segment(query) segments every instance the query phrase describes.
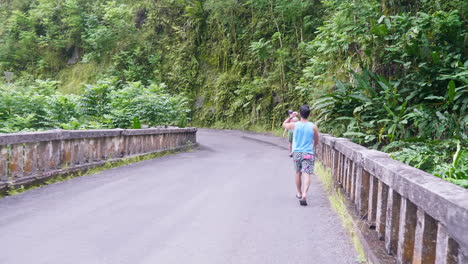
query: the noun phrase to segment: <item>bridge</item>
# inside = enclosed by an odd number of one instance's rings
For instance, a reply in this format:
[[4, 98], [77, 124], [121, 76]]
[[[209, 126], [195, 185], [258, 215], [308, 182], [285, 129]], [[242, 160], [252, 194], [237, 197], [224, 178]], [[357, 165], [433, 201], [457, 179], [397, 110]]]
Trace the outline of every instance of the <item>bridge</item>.
[[[135, 161], [175, 151], [189, 150], [116, 168], [27, 191], [21, 194], [0, 199], [0, 263], [232, 263], [358, 263], [358, 255], [351, 239], [337, 214], [331, 209], [327, 194], [317, 177], [312, 177], [308, 207], [300, 207], [295, 197], [292, 165], [283, 140], [275, 137], [251, 133], [187, 128], [179, 129], [107, 130], [83, 131], [57, 131], [6, 135], [0, 136], [0, 190], [32, 185], [54, 177], [67, 175], [126, 160]], [[468, 263], [468, 194], [466, 190], [393, 160], [383, 153], [367, 149], [346, 140], [324, 135], [316, 156], [329, 172], [337, 192], [345, 195], [350, 213], [354, 216], [355, 230], [364, 246], [369, 262], [380, 263]]]

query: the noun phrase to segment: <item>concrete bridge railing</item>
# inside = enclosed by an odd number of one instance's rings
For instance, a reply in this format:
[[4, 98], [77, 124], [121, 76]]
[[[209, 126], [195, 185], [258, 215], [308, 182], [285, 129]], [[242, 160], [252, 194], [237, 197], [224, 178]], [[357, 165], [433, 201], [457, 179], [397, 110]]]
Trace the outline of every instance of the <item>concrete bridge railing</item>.
[[10, 186], [15, 186], [26, 184], [60, 174], [70, 173], [105, 164], [107, 162], [140, 155], [184, 148], [196, 143], [196, 128], [180, 128], [158, 129], [146, 129], [126, 130], [122, 129], [70, 131], [64, 130], [55, 130], [51, 131], [0, 135], [0, 191]]
[[331, 169], [336, 185], [342, 187], [343, 192], [355, 206], [358, 215], [371, 229], [375, 229], [380, 240], [384, 240], [385, 248], [388, 254], [394, 255], [398, 263], [449, 264], [455, 263], [462, 264], [468, 263], [468, 191], [462, 188], [427, 173], [392, 159], [385, 153], [368, 149], [345, 139], [323, 135], [317, 156], [325, 166]]

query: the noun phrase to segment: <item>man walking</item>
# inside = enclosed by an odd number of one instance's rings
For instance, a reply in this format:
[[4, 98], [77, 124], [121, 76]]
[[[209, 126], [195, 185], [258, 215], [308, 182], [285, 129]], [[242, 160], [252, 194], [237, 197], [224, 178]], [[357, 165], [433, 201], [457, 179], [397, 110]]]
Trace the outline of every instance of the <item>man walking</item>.
[[[314, 150], [319, 142], [319, 132], [317, 127], [314, 123], [307, 121], [310, 114], [310, 109], [308, 105], [304, 105], [300, 107], [300, 114], [301, 120], [298, 122], [291, 122], [293, 118], [297, 116], [297, 112], [295, 112], [283, 122], [283, 127], [286, 129], [293, 130], [293, 141], [292, 145], [293, 159], [295, 166], [295, 180], [297, 191], [296, 197], [300, 200], [300, 205], [305, 206], [307, 205], [307, 194], [310, 184], [310, 176], [314, 171], [314, 163], [315, 159], [314, 154]], [[304, 175], [304, 183], [303, 185], [302, 178], [303, 173]]]

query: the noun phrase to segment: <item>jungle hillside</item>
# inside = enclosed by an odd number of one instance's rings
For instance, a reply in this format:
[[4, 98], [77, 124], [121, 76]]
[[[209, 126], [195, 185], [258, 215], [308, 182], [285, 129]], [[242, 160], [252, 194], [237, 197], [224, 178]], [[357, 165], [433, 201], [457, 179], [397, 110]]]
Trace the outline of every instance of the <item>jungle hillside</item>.
[[57, 129], [132, 128], [167, 125], [244, 129], [258, 131], [280, 131], [288, 109], [296, 110], [305, 102], [313, 108], [312, 119], [322, 132], [349, 138], [362, 145], [390, 153], [392, 157], [464, 187], [468, 187], [468, 41], [466, 12], [468, 1], [459, 0], [133, 0], [2, 0], [0, 6], [0, 133]]

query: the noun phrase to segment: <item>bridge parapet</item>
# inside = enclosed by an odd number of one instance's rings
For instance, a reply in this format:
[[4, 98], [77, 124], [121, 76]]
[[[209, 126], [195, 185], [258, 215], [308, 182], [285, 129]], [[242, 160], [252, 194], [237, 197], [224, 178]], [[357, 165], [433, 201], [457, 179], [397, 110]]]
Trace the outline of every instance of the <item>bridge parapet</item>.
[[346, 196], [355, 206], [357, 214], [371, 229], [375, 229], [380, 239], [384, 240], [387, 253], [395, 256], [398, 263], [411, 263], [464, 264], [468, 263], [468, 194], [467, 190], [422, 171], [390, 158], [388, 154], [363, 147], [346, 139], [323, 135], [320, 146], [317, 152], [317, 157], [326, 167], [330, 168], [336, 185], [341, 187]]
[[70, 173], [105, 164], [107, 162], [135, 156], [183, 148], [196, 143], [196, 128], [151, 128], [149, 129], [136, 129], [80, 130], [76, 131], [64, 130], [55, 130], [43, 132], [17, 133], [0, 135], [0, 190], [8, 187], [21, 185], [51, 177], [59, 174]]

